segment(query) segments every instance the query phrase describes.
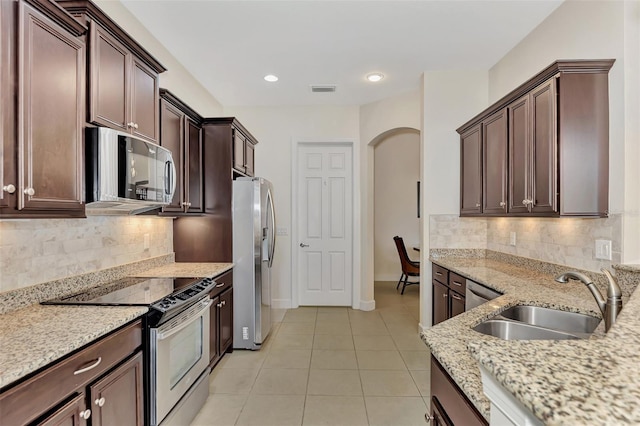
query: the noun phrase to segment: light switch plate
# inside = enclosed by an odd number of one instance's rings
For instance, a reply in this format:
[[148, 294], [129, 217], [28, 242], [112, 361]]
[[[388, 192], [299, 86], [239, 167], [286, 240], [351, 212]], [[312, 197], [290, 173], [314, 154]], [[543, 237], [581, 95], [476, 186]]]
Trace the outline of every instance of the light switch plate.
[[287, 236], [288, 234], [288, 228], [284, 227], [277, 227], [276, 230], [276, 235], [281, 236]]
[[600, 240], [595, 240], [595, 258], [605, 260], [612, 260], [612, 240], [602, 240], [598, 239]]
[[512, 231], [511, 233], [510, 231], [510, 245], [512, 246], [516, 246], [516, 232]]

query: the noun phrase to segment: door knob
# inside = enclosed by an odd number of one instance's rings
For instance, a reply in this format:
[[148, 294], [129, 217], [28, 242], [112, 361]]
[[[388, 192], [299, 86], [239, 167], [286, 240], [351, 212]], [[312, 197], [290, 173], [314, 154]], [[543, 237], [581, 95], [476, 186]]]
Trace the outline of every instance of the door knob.
[[302, 248], [309, 247], [309, 246], [308, 244], [300, 243], [300, 247]]

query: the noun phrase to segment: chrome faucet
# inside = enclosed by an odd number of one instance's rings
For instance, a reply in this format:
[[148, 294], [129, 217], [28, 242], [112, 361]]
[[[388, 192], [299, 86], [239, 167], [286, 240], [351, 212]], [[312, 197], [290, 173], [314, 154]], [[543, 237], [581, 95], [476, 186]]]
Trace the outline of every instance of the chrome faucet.
[[601, 270], [608, 279], [607, 294], [607, 300], [605, 301], [602, 295], [589, 277], [577, 271], [569, 271], [560, 275], [555, 278], [556, 282], [567, 283], [569, 279], [573, 279], [578, 280], [585, 284], [595, 298], [599, 308], [605, 321], [605, 331], [608, 331], [615, 322], [618, 315], [622, 308], [622, 297], [621, 290], [614, 276], [607, 270], [603, 268]]

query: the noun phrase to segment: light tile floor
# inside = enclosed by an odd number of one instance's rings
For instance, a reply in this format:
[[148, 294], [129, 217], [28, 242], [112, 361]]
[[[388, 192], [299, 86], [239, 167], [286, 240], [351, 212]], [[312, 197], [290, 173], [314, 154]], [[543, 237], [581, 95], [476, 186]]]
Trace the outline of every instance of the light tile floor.
[[419, 289], [415, 286], [408, 287], [402, 297], [395, 289], [396, 282], [376, 282], [375, 287], [376, 310], [368, 312], [338, 307], [303, 307], [287, 311], [281, 323], [275, 324], [272, 333], [259, 352], [238, 350], [226, 355], [210, 376], [210, 395], [205, 405], [191, 425], [251, 425], [270, 426], [293, 425], [420, 425], [425, 426], [424, 414], [428, 410], [430, 377], [428, 348], [418, 336], [419, 302]]

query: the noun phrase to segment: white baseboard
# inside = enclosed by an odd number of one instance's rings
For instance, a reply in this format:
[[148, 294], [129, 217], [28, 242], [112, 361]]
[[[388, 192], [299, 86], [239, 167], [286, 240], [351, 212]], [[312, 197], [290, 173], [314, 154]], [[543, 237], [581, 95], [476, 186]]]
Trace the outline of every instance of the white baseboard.
[[431, 326], [427, 327], [421, 323], [418, 324], [420, 332], [423, 333], [427, 331], [430, 327]]
[[361, 299], [359, 309], [363, 311], [371, 311], [375, 310], [375, 300], [366, 301], [362, 300]]
[[289, 309], [292, 307], [291, 304], [291, 299], [272, 299], [272, 309]]

